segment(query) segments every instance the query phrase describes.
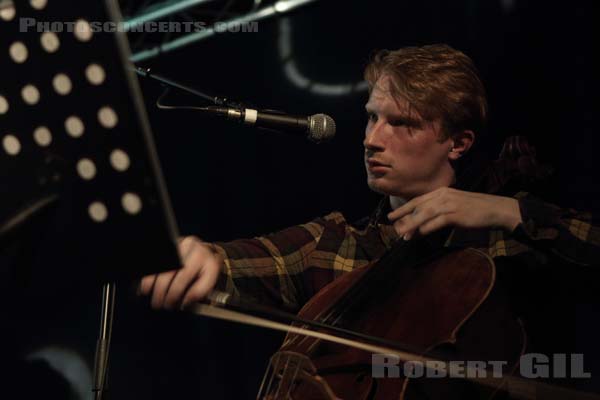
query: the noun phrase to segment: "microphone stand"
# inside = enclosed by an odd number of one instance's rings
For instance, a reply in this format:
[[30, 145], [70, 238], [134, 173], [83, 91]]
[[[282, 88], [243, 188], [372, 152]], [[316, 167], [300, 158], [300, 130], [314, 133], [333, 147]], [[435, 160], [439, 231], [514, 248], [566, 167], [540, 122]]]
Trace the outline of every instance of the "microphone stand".
[[211, 96], [207, 94], [190, 87], [159, 74], [153, 73], [150, 68], [133, 67], [133, 71], [142, 77], [154, 80], [169, 88], [173, 88], [178, 89], [201, 98], [218, 106], [227, 106], [237, 108], [239, 104], [232, 103], [229, 99], [215, 96]]
[[[130, 68], [140, 76], [154, 80], [167, 87], [156, 103], [160, 109], [182, 109], [206, 112], [250, 125], [254, 125], [259, 129], [271, 132], [286, 132], [299, 134], [312, 141], [318, 143], [331, 139], [335, 133], [335, 121], [326, 114], [318, 114], [308, 117], [293, 116], [277, 110], [266, 110], [260, 111], [239, 102], [233, 102], [226, 98], [211, 96], [161, 75], [154, 73], [149, 69], [133, 66]], [[165, 97], [171, 87], [204, 99], [216, 106], [174, 106], [161, 104], [161, 100]]]

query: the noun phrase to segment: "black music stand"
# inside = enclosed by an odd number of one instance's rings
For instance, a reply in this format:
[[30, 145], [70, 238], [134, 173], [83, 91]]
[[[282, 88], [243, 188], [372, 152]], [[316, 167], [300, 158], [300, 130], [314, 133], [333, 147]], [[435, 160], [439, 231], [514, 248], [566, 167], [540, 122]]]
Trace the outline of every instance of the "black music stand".
[[[52, 0], [34, 0], [15, 3], [3, 0], [0, 4], [0, 69], [3, 75], [0, 85], [0, 244], [10, 235], [14, 235], [40, 211], [69, 196], [75, 206], [70, 210], [79, 235], [85, 236], [90, 256], [82, 274], [96, 274], [102, 283], [135, 277], [181, 265], [175, 244], [178, 233], [156, 153], [140, 90], [129, 62], [130, 51], [124, 32], [99, 32], [94, 25], [95, 21], [119, 22], [121, 18], [117, 1], [79, 2]], [[105, 386], [114, 298], [114, 283], [104, 284], [100, 336], [97, 346], [94, 390], [98, 399], [102, 398]], [[44, 22], [76, 22], [69, 24], [43, 26]]]

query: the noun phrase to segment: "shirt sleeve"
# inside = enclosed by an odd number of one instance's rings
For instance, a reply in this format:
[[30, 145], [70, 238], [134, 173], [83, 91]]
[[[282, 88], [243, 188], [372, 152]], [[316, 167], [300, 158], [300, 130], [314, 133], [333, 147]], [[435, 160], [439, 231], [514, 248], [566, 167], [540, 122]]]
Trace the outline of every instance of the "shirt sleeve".
[[526, 193], [519, 193], [517, 196], [523, 221], [513, 232], [514, 238], [539, 250], [548, 251], [571, 263], [582, 265], [600, 265], [600, 229], [597, 222], [590, 213], [580, 212], [570, 209], [564, 209], [552, 204], [546, 203]]
[[215, 243], [213, 248], [224, 258], [224, 268], [216, 287], [237, 297], [291, 311], [296, 311], [319, 290], [341, 274], [358, 267], [366, 265], [385, 251], [386, 245], [380, 234], [372, 229], [358, 230], [353, 228], [340, 213], [334, 212], [324, 217], [316, 219], [308, 223], [291, 227], [275, 233], [254, 238]]

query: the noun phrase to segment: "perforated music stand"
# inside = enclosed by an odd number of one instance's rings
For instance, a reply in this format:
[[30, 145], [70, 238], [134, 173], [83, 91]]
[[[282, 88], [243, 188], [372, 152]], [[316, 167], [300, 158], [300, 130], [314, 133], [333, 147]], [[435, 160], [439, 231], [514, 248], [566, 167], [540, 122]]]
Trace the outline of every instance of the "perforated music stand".
[[[14, 233], [38, 212], [68, 196], [74, 205], [70, 212], [78, 234], [86, 238], [86, 250], [91, 256], [81, 274], [93, 273], [108, 281], [139, 276], [180, 265], [175, 243], [178, 233], [160, 168], [137, 80], [129, 66], [129, 48], [124, 32], [95, 32], [94, 21], [121, 21], [117, 0], [101, 2], [81, 2], [50, 0], [33, 0], [14, 3], [1, 0], [0, 5], [0, 200], [0, 239]], [[104, 286], [101, 332], [97, 353], [96, 397], [100, 399], [104, 387], [114, 292], [111, 283]], [[77, 22], [70, 24], [43, 25], [44, 22]]]

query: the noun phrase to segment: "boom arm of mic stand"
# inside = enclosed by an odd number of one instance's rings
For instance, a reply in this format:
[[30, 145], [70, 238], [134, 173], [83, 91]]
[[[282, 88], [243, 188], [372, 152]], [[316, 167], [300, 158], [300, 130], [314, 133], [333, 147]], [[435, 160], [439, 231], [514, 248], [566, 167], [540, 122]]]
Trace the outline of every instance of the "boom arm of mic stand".
[[133, 67], [133, 69], [137, 74], [145, 78], [152, 79], [170, 88], [178, 89], [201, 98], [219, 106], [235, 106], [226, 98], [218, 97], [209, 95], [175, 81], [162, 75], [151, 72], [151, 69], [146, 69], [139, 67]]

